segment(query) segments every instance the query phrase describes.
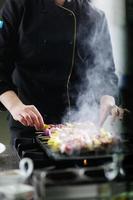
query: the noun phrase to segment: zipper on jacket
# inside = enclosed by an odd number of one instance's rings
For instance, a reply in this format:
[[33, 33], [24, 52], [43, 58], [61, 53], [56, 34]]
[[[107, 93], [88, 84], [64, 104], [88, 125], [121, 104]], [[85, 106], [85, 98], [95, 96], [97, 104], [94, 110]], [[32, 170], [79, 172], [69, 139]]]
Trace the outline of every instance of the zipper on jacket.
[[74, 37], [73, 41], [73, 45], [72, 60], [70, 70], [67, 80], [66, 88], [67, 90], [67, 98], [68, 104], [69, 112], [70, 114], [71, 104], [69, 90], [69, 85], [73, 70], [74, 64], [75, 53], [76, 43], [76, 30], [77, 28], [76, 23], [77, 23], [75, 14], [74, 13], [74, 12], [62, 6], [56, 5], [63, 9], [69, 12], [73, 16], [74, 22], [74, 35], [73, 39]]

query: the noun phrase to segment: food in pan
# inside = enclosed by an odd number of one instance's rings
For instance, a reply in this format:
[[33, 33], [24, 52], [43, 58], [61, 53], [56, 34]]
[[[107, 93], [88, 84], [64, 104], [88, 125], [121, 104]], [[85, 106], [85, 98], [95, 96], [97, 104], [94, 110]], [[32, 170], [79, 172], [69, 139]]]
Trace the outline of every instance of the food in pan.
[[84, 122], [80, 123], [70, 123], [55, 125], [45, 125], [44, 128], [44, 133], [40, 135], [40, 137], [44, 143], [46, 143], [52, 151], [63, 153], [70, 155], [74, 153], [75, 152], [79, 152], [83, 150], [90, 151], [105, 147], [110, 144], [114, 143], [114, 138], [110, 132], [106, 131], [103, 129], [98, 129], [93, 123], [89, 122]]

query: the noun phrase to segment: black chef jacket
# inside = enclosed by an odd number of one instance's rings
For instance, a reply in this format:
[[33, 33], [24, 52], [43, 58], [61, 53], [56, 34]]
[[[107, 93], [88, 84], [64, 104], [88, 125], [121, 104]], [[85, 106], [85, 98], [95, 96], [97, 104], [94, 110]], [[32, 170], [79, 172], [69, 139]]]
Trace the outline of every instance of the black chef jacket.
[[[75, 101], [78, 95], [78, 86], [84, 82], [86, 71], [90, 69], [90, 76], [93, 70], [94, 71], [100, 76], [100, 82], [96, 84], [93, 80], [88, 82], [93, 89], [104, 87], [104, 92], [100, 94], [95, 93], [96, 101], [99, 101], [101, 95], [107, 94], [115, 96], [117, 89], [117, 78], [115, 74], [115, 70], [107, 23], [103, 12], [97, 9], [87, 0], [73, 0], [70, 2], [65, 2], [65, 6], [58, 6], [51, 0], [6, 0], [0, 12], [0, 85], [0, 94], [8, 90], [14, 90], [25, 104], [31, 104], [35, 105], [42, 115], [46, 123], [57, 123], [61, 122], [61, 118], [64, 114], [69, 103], [68, 94], [70, 95], [71, 105], [75, 105]], [[10, 116], [10, 127], [15, 137], [27, 137], [33, 135], [33, 129], [26, 127], [15, 121]], [[106, 76], [108, 82], [104, 81]], [[30, 135], [29, 131], [32, 130]], [[102, 75], [100, 72], [102, 69]]]

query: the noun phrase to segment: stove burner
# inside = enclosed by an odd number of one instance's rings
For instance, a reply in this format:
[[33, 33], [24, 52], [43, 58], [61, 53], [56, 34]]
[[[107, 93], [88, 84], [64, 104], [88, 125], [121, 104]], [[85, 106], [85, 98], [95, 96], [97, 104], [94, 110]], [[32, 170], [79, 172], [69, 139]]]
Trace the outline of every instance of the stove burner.
[[[132, 158], [133, 156], [132, 151], [128, 152], [125, 147], [127, 153], [125, 154], [121, 152], [118, 155], [119, 159], [117, 161], [117, 155], [112, 154], [108, 154], [106, 151], [98, 153], [96, 152], [91, 152], [90, 156], [86, 160], [82, 159], [66, 159], [56, 160], [51, 158], [47, 154], [39, 145], [34, 139], [29, 139], [25, 138], [23, 139], [16, 140], [15, 148], [20, 159], [24, 157], [28, 157], [33, 160], [35, 169], [32, 177], [31, 178], [31, 184], [35, 185], [37, 196], [40, 197], [44, 197], [41, 199], [55, 200], [59, 200], [72, 199], [70, 200], [79, 199], [99, 199], [99, 191], [103, 191], [106, 185], [109, 190], [109, 194], [112, 192], [112, 185], [113, 187], [114, 193], [118, 194], [118, 192], [131, 191], [131, 185], [133, 178], [133, 162]], [[117, 171], [116, 176], [114, 176], [113, 180], [109, 180], [105, 173], [106, 166], [112, 166], [115, 162]], [[130, 142], [130, 150], [133, 149], [133, 146]], [[108, 167], [109, 171], [113, 169]], [[110, 184], [111, 188], [110, 190], [108, 185]], [[108, 195], [107, 199], [111, 199]], [[117, 187], [117, 192], [115, 191]], [[82, 196], [82, 198], [78, 197]]]

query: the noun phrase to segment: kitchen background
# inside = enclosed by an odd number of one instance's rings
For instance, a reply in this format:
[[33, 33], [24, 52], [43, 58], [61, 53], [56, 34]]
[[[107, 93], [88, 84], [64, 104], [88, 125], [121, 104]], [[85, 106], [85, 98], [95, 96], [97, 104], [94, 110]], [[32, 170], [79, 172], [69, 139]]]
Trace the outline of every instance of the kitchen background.
[[[133, 11], [132, 9], [133, 5], [132, 0], [93, 0], [94, 4], [105, 12], [108, 20], [111, 36], [113, 48], [114, 58], [116, 67], [116, 71], [118, 75], [120, 80], [119, 85], [120, 83], [120, 88], [124, 88], [124, 96], [125, 94], [125, 86], [126, 88], [127, 95], [128, 85], [124, 86], [122, 85], [126, 82], [123, 81], [123, 77], [126, 78], [131, 74], [131, 67], [132, 63], [130, 58], [130, 52], [132, 48], [132, 44], [127, 42], [130, 40], [130, 35], [132, 35], [131, 30], [133, 18], [133, 14], [132, 16]], [[10, 137], [9, 132], [7, 126], [7, 119], [8, 113], [6, 112], [0, 112], [0, 142], [7, 144], [9, 143], [9, 139]], [[0, 0], [0, 5], [1, 7], [4, 1], [5, 0]], [[125, 104], [127, 105], [129, 100], [125, 100]], [[130, 95], [132, 96], [132, 91], [129, 91]], [[132, 108], [132, 105], [128, 106]]]

